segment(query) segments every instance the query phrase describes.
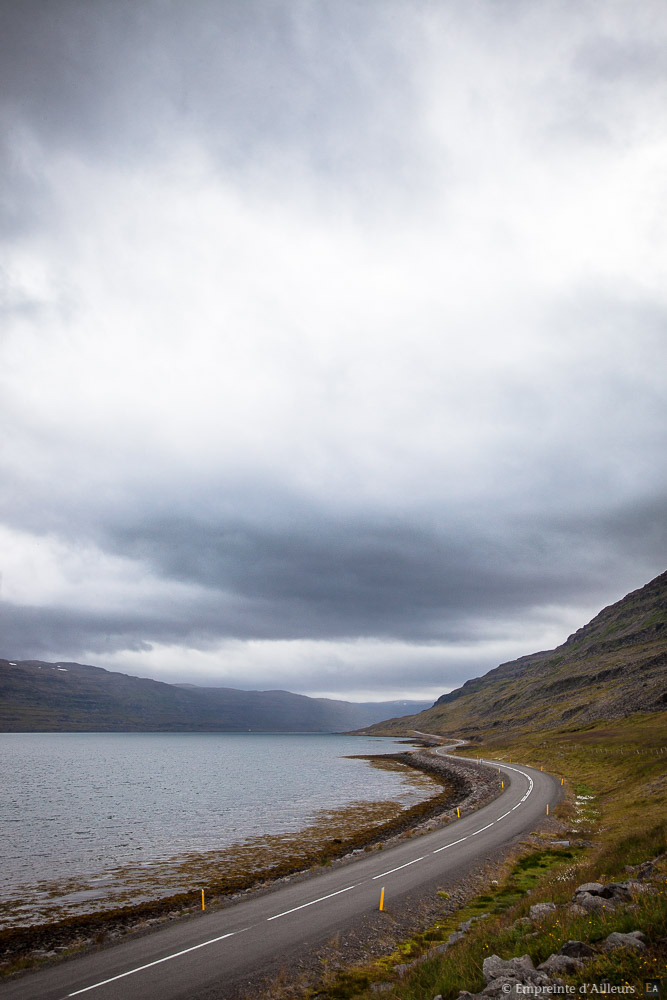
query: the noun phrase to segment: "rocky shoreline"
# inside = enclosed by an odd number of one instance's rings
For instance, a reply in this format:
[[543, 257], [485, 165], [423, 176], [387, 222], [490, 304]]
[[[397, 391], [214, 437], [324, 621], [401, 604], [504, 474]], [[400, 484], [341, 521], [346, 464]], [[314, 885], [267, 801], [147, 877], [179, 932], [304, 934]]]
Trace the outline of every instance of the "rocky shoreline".
[[454, 793], [446, 809], [437, 808], [427, 824], [427, 828], [434, 829], [456, 817], [456, 809], [468, 812], [481, 808], [501, 792], [501, 778], [487, 767], [483, 767], [469, 761], [440, 756], [426, 749], [398, 754], [382, 755], [386, 758], [390, 758], [433, 775], [453, 787]]
[[[286, 863], [269, 872], [261, 872], [248, 884], [229, 884], [207, 899], [207, 909], [228, 906], [252, 894], [269, 891], [279, 881], [305, 879], [318, 864], [342, 865], [350, 862], [359, 852], [390, 844], [402, 838], [440, 827], [456, 817], [457, 811], [470, 812], [483, 806], [500, 792], [500, 778], [489, 769], [467, 761], [440, 757], [426, 749], [378, 756], [376, 760], [392, 760], [430, 774], [445, 787], [443, 792], [404, 811], [393, 820], [357, 833], [349, 839], [334, 841], [324, 854], [320, 851], [304, 867], [302, 859], [299, 867]], [[107, 946], [131, 934], [145, 934], [157, 926], [193, 915], [198, 909], [190, 895], [172, 897], [114, 911], [95, 913], [70, 918], [57, 923], [13, 928], [0, 932], [0, 974], [5, 975], [51, 961], [61, 960], [81, 951]]]

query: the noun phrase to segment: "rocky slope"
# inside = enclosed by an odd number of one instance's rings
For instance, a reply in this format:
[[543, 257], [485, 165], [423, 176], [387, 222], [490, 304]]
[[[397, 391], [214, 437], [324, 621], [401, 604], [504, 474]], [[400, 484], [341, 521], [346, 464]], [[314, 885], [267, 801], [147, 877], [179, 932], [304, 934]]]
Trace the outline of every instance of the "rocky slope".
[[372, 728], [375, 733], [405, 733], [412, 729], [433, 733], [453, 734], [470, 739], [498, 730], [544, 729], [570, 726], [579, 729], [598, 719], [615, 720], [637, 712], [665, 711], [667, 706], [667, 572], [603, 610], [589, 623], [569, 637], [565, 643], [553, 650], [535, 653], [501, 665], [483, 676], [466, 682], [461, 688], [441, 696], [432, 708], [412, 717], [386, 722]]

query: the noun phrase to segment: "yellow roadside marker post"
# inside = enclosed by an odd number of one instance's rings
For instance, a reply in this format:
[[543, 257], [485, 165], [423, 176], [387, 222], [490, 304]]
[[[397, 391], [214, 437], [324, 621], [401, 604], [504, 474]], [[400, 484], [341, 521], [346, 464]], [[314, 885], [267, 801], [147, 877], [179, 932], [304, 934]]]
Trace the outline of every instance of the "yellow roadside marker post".
[[379, 910], [383, 912], [384, 902], [385, 889], [383, 886], [381, 890], [380, 899]]
[[201, 891], [202, 911], [206, 910], [205, 909], [205, 896], [203, 888]]
[[546, 814], [548, 817], [549, 813], [549, 806], [547, 803], [546, 810]]
[[461, 808], [457, 807], [457, 818], [460, 818], [460, 809]]

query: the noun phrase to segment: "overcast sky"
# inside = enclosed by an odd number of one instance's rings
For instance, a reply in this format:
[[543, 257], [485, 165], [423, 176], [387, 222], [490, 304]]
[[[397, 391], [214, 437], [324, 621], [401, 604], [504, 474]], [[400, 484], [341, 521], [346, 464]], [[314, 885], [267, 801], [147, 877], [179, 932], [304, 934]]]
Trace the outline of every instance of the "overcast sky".
[[77, 660], [154, 678], [370, 700], [436, 696], [509, 658], [555, 646], [602, 608], [665, 570], [667, 251], [667, 10], [664, 0], [431, 0], [2, 0], [0, 11], [1, 420], [1, 657]]

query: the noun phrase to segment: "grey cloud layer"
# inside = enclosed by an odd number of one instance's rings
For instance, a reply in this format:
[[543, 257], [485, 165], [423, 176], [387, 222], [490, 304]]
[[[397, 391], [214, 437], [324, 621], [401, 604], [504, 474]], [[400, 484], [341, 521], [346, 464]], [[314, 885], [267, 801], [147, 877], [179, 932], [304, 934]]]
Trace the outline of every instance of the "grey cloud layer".
[[246, 2], [242, 4], [197, 0], [188, 6], [161, 3], [101, 2], [93, 5], [72, 0], [33, 0], [24, 4], [5, 4], [0, 22], [0, 81], [5, 99], [6, 124], [16, 129], [18, 157], [25, 128], [47, 149], [72, 151], [84, 157], [135, 164], [162, 156], [174, 138], [201, 143], [226, 169], [255, 169], [258, 158], [273, 153], [281, 159], [303, 158], [337, 184], [342, 177], [371, 169], [378, 179], [385, 171], [388, 157], [409, 163], [401, 151], [409, 140], [410, 112], [414, 106], [400, 35], [396, 35], [394, 22], [407, 23], [402, 5], [388, 7], [386, 20], [372, 5]]
[[462, 527], [447, 534], [419, 523], [383, 523], [383, 518], [332, 523], [313, 510], [307, 526], [276, 529], [239, 519], [234, 523], [203, 523], [192, 520], [156, 519], [107, 533], [102, 549], [149, 567], [155, 577], [193, 586], [192, 595], [176, 602], [168, 596], [124, 612], [3, 607], [4, 633], [16, 655], [36, 655], [35, 649], [103, 650], [138, 649], [150, 642], [189, 643], [202, 648], [221, 640], [346, 640], [364, 638], [454, 646], [502, 635], [507, 624], [522, 618], [527, 623], [545, 607], [581, 603], [590, 606], [606, 595], [609, 575], [638, 585], [667, 542], [662, 499], [615, 512], [603, 519], [593, 510], [577, 519], [550, 524], [537, 518], [529, 525]]
[[[321, 668], [341, 693], [405, 673], [410, 644], [420, 681], [437, 685], [439, 668], [421, 655], [434, 645], [452, 653], [480, 645], [478, 661], [448, 662], [443, 687], [494, 660], [483, 644], [557, 627], [641, 584], [664, 569], [666, 479], [664, 229], [665, 12], [662, 3], [527, 2], [378, 2], [98, 0], [17, 0], [0, 6], [0, 183], [2, 356], [0, 410], [7, 433], [2, 445], [0, 499], [4, 543], [3, 655], [70, 658], [126, 652], [133, 665], [155, 645], [215, 653], [227, 643], [312, 641], [321, 645]], [[385, 643], [355, 675], [336, 643]], [[256, 682], [269, 685], [271, 669], [253, 661]], [[296, 686], [287, 668], [277, 667], [278, 686]]]
[[[174, 138], [203, 144], [222, 166], [254, 172], [261, 157], [276, 154], [276, 169], [300, 159], [326, 178], [332, 193], [360, 181], [359, 195], [372, 198], [374, 184], [386, 189], [408, 187], [415, 206], [429, 185], [433, 152], [419, 131], [426, 111], [420, 104], [415, 65], [440, 45], [443, 62], [465, 61], [467, 49], [507, 47], [510, 59], [525, 57], [526, 45], [543, 45], [548, 62], [532, 94], [514, 68], [494, 82], [496, 106], [485, 107], [487, 80], [475, 85], [474, 71], [457, 94], [455, 77], [444, 83], [445, 115], [438, 123], [446, 140], [437, 154], [440, 172], [457, 156], [457, 110], [473, 120], [482, 110], [491, 127], [505, 104], [525, 105], [524, 129], [537, 149], [558, 148], [570, 131], [577, 142], [614, 142], [642, 123], [647, 92], [657, 101], [667, 81], [659, 34], [664, 31], [657, 4], [646, 4], [630, 26], [619, 4], [609, 3], [604, 17], [595, 3], [545, 4], [537, 11], [525, 3], [499, 7], [477, 2], [462, 9], [425, 2], [351, 3], [195, 2], [185, 5], [149, 0], [143, 4], [114, 0], [91, 4], [75, 0], [5, 2], [0, 13], [0, 88], [9, 152], [5, 164], [5, 193], [14, 194], [22, 218], [29, 219], [40, 200], [47, 216], [48, 186], [40, 187], [40, 161], [60, 150], [107, 162], [147, 163], [165, 154]], [[551, 31], [561, 39], [558, 61], [544, 42]]]

